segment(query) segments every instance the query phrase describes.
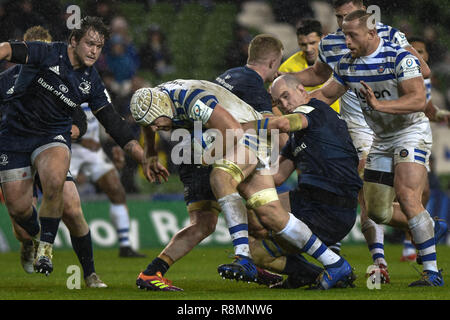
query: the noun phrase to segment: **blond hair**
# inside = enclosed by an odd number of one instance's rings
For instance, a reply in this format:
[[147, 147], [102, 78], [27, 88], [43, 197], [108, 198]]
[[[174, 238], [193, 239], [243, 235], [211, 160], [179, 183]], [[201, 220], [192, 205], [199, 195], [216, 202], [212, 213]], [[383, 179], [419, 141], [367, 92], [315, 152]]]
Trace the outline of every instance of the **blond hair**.
[[49, 32], [48, 30], [41, 26], [34, 26], [26, 30], [24, 37], [24, 41], [37, 41], [50, 42], [52, 41], [52, 37]]
[[283, 44], [280, 40], [273, 36], [268, 34], [262, 34], [255, 36], [252, 40], [249, 45], [248, 52], [248, 58], [247, 63], [259, 63], [265, 61], [274, 57], [280, 54], [284, 48]]

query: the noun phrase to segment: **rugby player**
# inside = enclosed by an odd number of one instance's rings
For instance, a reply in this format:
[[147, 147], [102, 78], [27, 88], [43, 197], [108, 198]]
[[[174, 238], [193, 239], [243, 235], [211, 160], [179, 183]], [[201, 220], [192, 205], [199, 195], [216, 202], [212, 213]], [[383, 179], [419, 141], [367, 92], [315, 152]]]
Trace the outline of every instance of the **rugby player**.
[[[63, 188], [69, 167], [70, 157], [70, 143], [71, 115], [74, 109], [84, 102], [88, 102], [91, 109], [115, 141], [139, 163], [145, 163], [144, 152], [121, 117], [115, 112], [105, 88], [97, 72], [93, 66], [99, 56], [108, 31], [99, 17], [87, 17], [81, 20], [81, 27], [72, 31], [68, 43], [20, 42], [13, 41], [0, 43], [0, 59], [31, 66], [22, 68], [16, 81], [13, 94], [8, 100], [3, 116], [5, 120], [0, 133], [0, 152], [7, 161], [1, 162], [0, 175], [3, 192], [8, 210], [15, 220], [30, 236], [35, 237], [40, 232], [40, 240], [33, 269], [47, 275], [53, 271], [52, 256], [52, 247], [63, 211]], [[32, 204], [33, 176], [32, 171], [37, 171], [42, 184], [43, 198], [39, 211], [39, 224], [37, 211]]]
[[[433, 103], [431, 93], [432, 89], [431, 78], [426, 78], [428, 79], [424, 79], [424, 83], [426, 91], [426, 101], [427, 105], [425, 111], [425, 113], [430, 120], [434, 122], [442, 122], [449, 123], [450, 112], [446, 110], [442, 110], [437, 106]], [[411, 241], [411, 237], [408, 231], [405, 234], [405, 239], [403, 243], [403, 247], [401, 261], [416, 261], [417, 256], [416, 249], [414, 245]], [[429, 57], [427, 49], [425, 40], [419, 37], [412, 37], [407, 40], [416, 50], [422, 57], [424, 61], [428, 63]], [[424, 191], [423, 201], [425, 207], [429, 198], [429, 183]], [[398, 206], [394, 203], [394, 210], [398, 210]], [[418, 261], [420, 263], [420, 257]]]
[[[333, 81], [328, 82], [324, 87], [313, 92], [312, 96], [327, 102], [335, 101], [349, 89], [353, 91], [358, 98], [368, 124], [374, 132], [374, 140], [367, 158], [364, 175], [364, 194], [368, 216], [380, 223], [409, 230], [423, 260], [423, 273], [421, 279], [410, 284], [410, 286], [442, 286], [444, 282], [441, 273], [438, 269], [435, 244], [440, 235], [448, 230], [445, 222], [433, 220], [422, 204], [422, 195], [427, 179], [427, 170], [432, 141], [429, 121], [423, 112], [426, 106], [425, 90], [418, 60], [411, 53], [392, 43], [380, 38], [375, 27], [368, 23], [370, 16], [365, 10], [357, 10], [347, 15], [344, 20], [343, 27], [347, 46], [351, 51], [344, 55], [335, 67]], [[399, 214], [393, 211], [392, 206], [395, 194], [404, 214]]]
[[[328, 289], [341, 282], [350, 283], [352, 271], [347, 261], [327, 248], [317, 237], [313, 235], [307, 226], [283, 208], [278, 198], [272, 176], [259, 173], [253, 174], [258, 166], [265, 167], [267, 163], [267, 146], [260, 135], [235, 133], [246, 127], [239, 124], [247, 124], [253, 128], [257, 125], [258, 133], [263, 129], [279, 129], [283, 132], [298, 131], [307, 121], [299, 115], [290, 115], [262, 120], [262, 115], [258, 113], [250, 106], [225, 89], [208, 81], [194, 80], [177, 80], [164, 83], [155, 88], [144, 88], [136, 91], [132, 98], [131, 105], [132, 115], [139, 124], [143, 126], [146, 139], [147, 156], [154, 155], [154, 130], [170, 130], [175, 126], [183, 126], [192, 130], [195, 121], [199, 121], [207, 128], [214, 128], [225, 138], [227, 130], [234, 130], [234, 141], [228, 141], [224, 144], [212, 144], [222, 151], [225, 158], [215, 160], [210, 177], [211, 188], [224, 214], [234, 247], [236, 257], [233, 263], [219, 266], [218, 271], [225, 278], [247, 281], [256, 281], [257, 270], [252, 260], [248, 242], [248, 223], [247, 212], [242, 199], [247, 199], [247, 207], [255, 211], [262, 224], [299, 250], [304, 250], [322, 263], [326, 269], [326, 276], [322, 277], [318, 287]], [[160, 174], [159, 168], [149, 162], [150, 174], [155, 180]], [[148, 286], [141, 272], [138, 278], [137, 285]], [[158, 163], [155, 158], [152, 163]]]
[[[339, 27], [337, 31], [326, 36], [321, 41], [319, 47], [319, 59], [317, 59], [313, 66], [306, 69], [295, 74], [301, 81], [304, 86], [314, 86], [322, 84], [329, 80], [336, 65], [343, 55], [349, 52], [342, 29], [343, 19], [350, 13], [357, 10], [367, 10], [362, 0], [335, 0], [333, 4], [337, 21]], [[347, 123], [351, 136], [360, 159], [359, 168], [361, 177], [363, 176], [366, 159], [373, 140], [373, 131], [367, 124], [363, 114], [357, 97], [353, 91], [349, 90], [340, 98], [340, 104], [341, 116]], [[359, 197], [359, 203], [361, 211], [361, 230], [367, 243], [374, 264], [382, 274], [382, 281], [388, 283], [389, 281], [389, 275], [384, 254], [384, 229], [367, 216], [364, 200], [364, 195], [361, 190]], [[404, 34], [398, 30], [387, 25], [377, 22], [376, 27], [377, 33], [382, 39], [390, 41], [399, 45], [412, 53], [419, 59], [423, 76], [428, 77], [430, 73], [429, 67], [415, 50], [408, 42]]]
[[[68, 228], [71, 238], [72, 245], [82, 267], [85, 283], [88, 288], [103, 288], [108, 286], [99, 278], [95, 271], [91, 237], [89, 228], [84, 218], [77, 190], [72, 177], [68, 172], [64, 186], [63, 194], [64, 200], [64, 206], [62, 219]], [[26, 273], [34, 273], [33, 264], [38, 243], [38, 241], [30, 236], [27, 232], [16, 223], [10, 215], [15, 236], [21, 242], [20, 255], [21, 264]], [[14, 91], [14, 84], [23, 66], [17, 65], [5, 71], [0, 76], [0, 93], [2, 101], [8, 98]], [[72, 116], [73, 122], [71, 130], [71, 139], [75, 141], [85, 134], [87, 127], [87, 122], [86, 115], [80, 107], [77, 107]], [[48, 31], [39, 25], [28, 29], [24, 35], [24, 41], [36, 41], [51, 42], [52, 38]], [[36, 174], [33, 196], [33, 204], [36, 208], [37, 202], [37, 188], [40, 188], [39, 178]]]
[[[151, 284], [154, 290], [173, 290], [174, 286], [160, 285], [165, 274], [173, 264], [187, 254], [200, 242], [214, 232], [217, 223], [218, 215], [221, 209], [212, 191], [210, 184], [210, 173], [213, 167], [196, 164], [191, 161], [191, 163], [181, 163], [179, 167], [179, 174], [184, 187], [186, 204], [190, 219], [190, 224], [175, 234], [164, 249], [147, 267], [140, 276], [146, 278], [148, 284]], [[261, 34], [252, 39], [249, 45], [247, 65], [227, 70], [216, 78], [215, 83], [230, 91], [265, 116], [272, 115], [272, 107], [271, 98], [264, 85], [274, 79], [282, 57], [283, 45], [280, 41], [271, 35]], [[257, 283], [268, 285], [279, 282], [283, 278], [258, 268]], [[147, 289], [151, 287], [140, 286]], [[149, 279], [156, 281], [152, 283]]]
[[[282, 194], [279, 198], [288, 200], [283, 203], [299, 220], [305, 223], [314, 234], [322, 240], [325, 245], [330, 246], [342, 240], [351, 230], [356, 220], [357, 198], [362, 185], [362, 181], [358, 173], [358, 157], [344, 120], [326, 104], [315, 99], [311, 99], [308, 92], [293, 75], [286, 74], [279, 77], [274, 81], [271, 87], [271, 94], [278, 103], [285, 114], [299, 113], [307, 119], [307, 124], [299, 131], [291, 133], [288, 142], [282, 151], [279, 159], [280, 167], [274, 178], [276, 185], [283, 183], [296, 169], [300, 170], [297, 189], [286, 194]], [[262, 267], [284, 274], [289, 272], [290, 266], [288, 266], [290, 248], [283, 245], [277, 237], [273, 236], [251, 242], [251, 249], [255, 262]], [[284, 283], [275, 287], [294, 288], [305, 285], [313, 285], [319, 275], [323, 270], [312, 264], [306, 262], [303, 267], [291, 273]]]

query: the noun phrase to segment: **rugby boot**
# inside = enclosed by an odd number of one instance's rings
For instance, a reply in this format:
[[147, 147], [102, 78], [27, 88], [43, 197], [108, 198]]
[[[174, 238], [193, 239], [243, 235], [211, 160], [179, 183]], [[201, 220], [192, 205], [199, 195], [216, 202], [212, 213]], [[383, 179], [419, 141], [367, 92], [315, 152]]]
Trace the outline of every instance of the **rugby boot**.
[[37, 250], [36, 257], [33, 264], [34, 269], [36, 273], [42, 273], [46, 275], [47, 276], [53, 271], [53, 267], [51, 259], [52, 259], [52, 244], [48, 243], [45, 243], [41, 241]]
[[332, 265], [326, 266], [324, 271], [318, 277], [316, 286], [312, 287], [311, 289], [327, 290], [334, 287], [339, 288], [354, 287], [353, 281], [357, 280], [350, 265], [345, 259], [341, 258], [342, 262], [338, 261], [338, 262]]
[[232, 263], [228, 264], [223, 264], [218, 267], [218, 272], [220, 276], [224, 279], [233, 279], [237, 281], [257, 282], [258, 272], [257, 268], [254, 264], [251, 258], [241, 255], [237, 255]]
[[151, 291], [183, 291], [183, 289], [173, 286], [171, 281], [163, 277], [159, 271], [154, 275], [145, 275], [142, 271], [136, 280], [136, 284], [139, 289]]
[[143, 258], [147, 256], [145, 255], [135, 251], [129, 246], [123, 246], [125, 247], [120, 247], [119, 252], [119, 257], [138, 258]]
[[86, 287], [91, 288], [104, 288], [108, 287], [99, 277], [95, 272], [94, 272], [84, 279], [85, 281]]
[[431, 287], [438, 286], [442, 286], [444, 285], [444, 281], [441, 273], [442, 269], [437, 272], [432, 271], [428, 270], [424, 270], [422, 274], [420, 279], [409, 284], [409, 287], [418, 287], [433, 286]]
[[261, 285], [265, 285], [269, 287], [275, 284], [283, 281], [283, 277], [282, 276], [264, 269], [257, 267], [257, 278], [256, 282]]

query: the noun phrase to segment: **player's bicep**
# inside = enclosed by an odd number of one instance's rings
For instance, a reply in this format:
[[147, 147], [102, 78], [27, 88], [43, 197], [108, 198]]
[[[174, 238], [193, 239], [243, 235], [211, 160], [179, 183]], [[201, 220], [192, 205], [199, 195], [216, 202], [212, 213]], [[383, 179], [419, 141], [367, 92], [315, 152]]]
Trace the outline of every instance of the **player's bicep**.
[[340, 78], [333, 77], [328, 80], [322, 87], [311, 92], [312, 97], [322, 101], [329, 105], [330, 105], [343, 95], [344, 95], [347, 89], [343, 82]]
[[0, 43], [0, 60], [4, 60], [11, 61], [12, 51], [11, 44], [8, 42], [2, 42], [4, 43]]
[[412, 78], [401, 81], [398, 85], [399, 91], [399, 95], [402, 96], [409, 95], [413, 95], [417, 97], [418, 99], [423, 100], [424, 105], [426, 102], [426, 95], [425, 86], [422, 78], [420, 77], [414, 77], [416, 78]]

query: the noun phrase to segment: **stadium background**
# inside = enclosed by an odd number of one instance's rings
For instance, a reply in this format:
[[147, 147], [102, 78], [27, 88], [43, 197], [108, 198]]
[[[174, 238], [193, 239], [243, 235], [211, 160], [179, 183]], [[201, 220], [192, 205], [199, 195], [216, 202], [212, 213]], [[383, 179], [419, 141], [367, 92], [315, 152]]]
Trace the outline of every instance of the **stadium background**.
[[[56, 41], [65, 41], [69, 33], [66, 23], [73, 13], [66, 10], [76, 4], [81, 10], [81, 16], [90, 15], [102, 16], [111, 29], [112, 33], [96, 66], [100, 72], [118, 111], [134, 125], [129, 116], [128, 103], [133, 92], [143, 86], [153, 86], [165, 81], [178, 78], [190, 78], [212, 80], [226, 69], [245, 64], [247, 46], [252, 37], [259, 33], [271, 33], [277, 35], [285, 45], [285, 59], [297, 50], [295, 31], [302, 18], [315, 18], [322, 22], [325, 34], [337, 29], [330, 1], [319, 0], [315, 1], [214, 1], [210, 0], [188, 1], [179, 0], [165, 1], [125, 1], [91, 0], [65, 1], [52, 0], [42, 1], [22, 0], [10, 1], [0, 0], [0, 41], [11, 39], [20, 39], [27, 28], [38, 24], [48, 28]], [[170, 136], [159, 136], [159, 153], [171, 171], [170, 182], [159, 185], [151, 185], [147, 183], [131, 160], [127, 158], [127, 165], [121, 172], [122, 181], [127, 191], [131, 220], [130, 238], [135, 248], [152, 248], [167, 244], [174, 233], [188, 223], [188, 217], [183, 200], [183, 187], [177, 176], [177, 168], [170, 161]], [[450, 42], [449, 26], [443, 22], [450, 20], [450, 6], [446, 1], [432, 0], [413, 0], [409, 1], [375, 1], [368, 3], [380, 6], [382, 22], [400, 28], [407, 36], [418, 35], [427, 39], [430, 55], [430, 66], [433, 72], [433, 102], [441, 108], [448, 109], [450, 105]], [[449, 220], [448, 196], [450, 191], [450, 134], [446, 126], [434, 124], [433, 170], [430, 176], [432, 192], [428, 208], [432, 214]], [[98, 248], [108, 248], [117, 246], [117, 236], [109, 218], [109, 201], [93, 185], [86, 181], [79, 186], [83, 209], [91, 230], [94, 246]], [[18, 250], [19, 245], [13, 236], [5, 205], [0, 205], [0, 251]], [[201, 243], [206, 246], [230, 245], [230, 238], [224, 221], [221, 217], [215, 233]], [[67, 228], [62, 224], [55, 243], [56, 248], [70, 248], [70, 239]], [[343, 243], [362, 243], [364, 239], [357, 224]], [[398, 242], [402, 235], [387, 228], [387, 241]], [[105, 150], [111, 150], [113, 143], [105, 134], [102, 141]], [[283, 188], [291, 188], [296, 185], [294, 176]], [[8, 68], [11, 64], [2, 61], [0, 70]], [[134, 126], [136, 135], [139, 136], [139, 128]], [[445, 240], [450, 246], [450, 238]]]

